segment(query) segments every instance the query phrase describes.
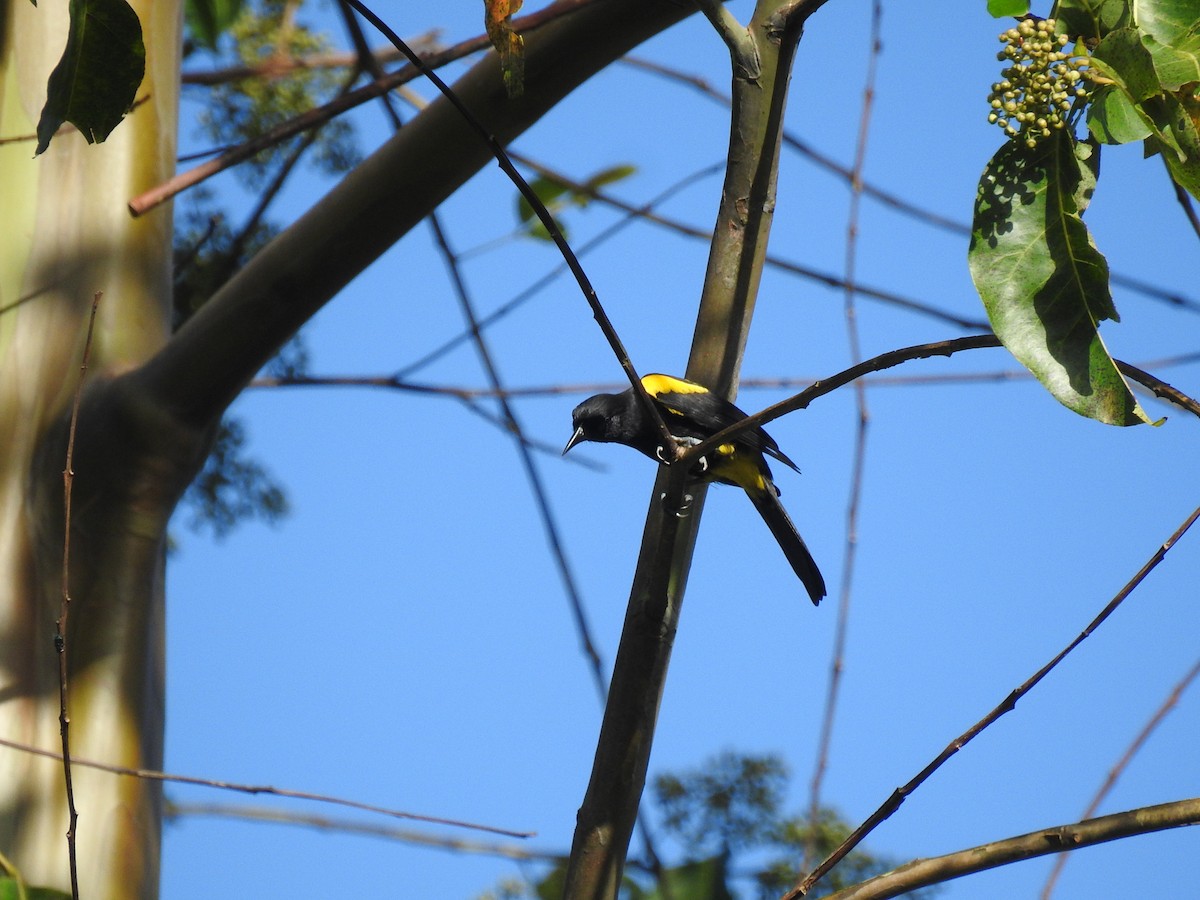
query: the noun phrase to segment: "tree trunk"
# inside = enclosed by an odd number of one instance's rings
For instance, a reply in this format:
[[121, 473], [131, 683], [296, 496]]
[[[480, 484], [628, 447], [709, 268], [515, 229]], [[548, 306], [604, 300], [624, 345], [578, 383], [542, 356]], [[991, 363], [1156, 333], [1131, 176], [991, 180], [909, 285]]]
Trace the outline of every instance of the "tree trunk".
[[[0, 614], [0, 738], [59, 752], [58, 660], [53, 641], [60, 603], [63, 548], [63, 479], [68, 421], [93, 294], [103, 291], [76, 454], [74, 498], [77, 517], [72, 542], [71, 606], [67, 636], [72, 756], [132, 767], [161, 768], [163, 712], [163, 542], [168, 518], [180, 473], [161, 470], [137, 478], [137, 435], [148, 425], [130, 412], [110, 418], [121, 399], [103, 386], [159, 349], [168, 337], [171, 293], [171, 214], [167, 208], [136, 222], [127, 215], [126, 200], [174, 172], [181, 5], [152, 0], [134, 0], [147, 45], [147, 74], [137, 97], [143, 101], [103, 146], [92, 147], [68, 128], [35, 160], [33, 141], [0, 144], [0, 195], [4, 203], [5, 247], [0, 262]], [[75, 767], [81, 890], [88, 897], [153, 897], [157, 891], [162, 794], [157, 783]], [[62, 765], [55, 761], [0, 746], [0, 847], [30, 884], [68, 887], [67, 812]], [[0, 34], [0, 137], [32, 135], [45, 98], [45, 83], [66, 42], [67, 4], [33, 5], [15, 0], [6, 4]]]

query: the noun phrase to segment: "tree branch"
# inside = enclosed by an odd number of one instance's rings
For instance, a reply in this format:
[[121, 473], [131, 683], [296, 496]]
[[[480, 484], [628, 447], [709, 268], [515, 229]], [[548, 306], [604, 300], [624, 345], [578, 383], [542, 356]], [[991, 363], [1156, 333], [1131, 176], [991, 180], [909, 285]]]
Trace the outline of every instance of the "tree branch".
[[[590, 781], [578, 816], [563, 897], [598, 900], [617, 897], [629, 842], [645, 782], [655, 728], [705, 493], [703, 484], [690, 483], [686, 465], [661, 466], [655, 482]], [[794, 16], [781, 31], [775, 18], [764, 21], [757, 10], [746, 37], [755, 44], [756, 70], [752, 78], [734, 62], [735, 96], [728, 167], [686, 376], [727, 397], [733, 395], [758, 288], [774, 206], [780, 134], [787, 82], [802, 19]]]
[[1041, 830], [959, 851], [935, 858], [915, 860], [892, 871], [827, 896], [824, 900], [887, 900], [921, 888], [1014, 862], [1077, 849], [1119, 839], [1173, 828], [1200, 824], [1200, 797], [1156, 805]]
[[[174, 335], [159, 353], [132, 376], [187, 423], [213, 422], [268, 359], [326, 302], [487, 162], [491, 154], [450, 104], [439, 99], [351, 173], [303, 217], [264, 248]], [[455, 87], [462, 100], [474, 109], [499, 142], [511, 141], [578, 85], [637, 44], [692, 12], [688, 7], [665, 0], [616, 0], [584, 7], [545, 26], [527, 40], [526, 91], [518, 101], [507, 100], [494, 53], [482, 60]]]
[[1035, 687], [1103, 623], [1162, 561], [1171, 548], [1182, 538], [1200, 516], [1198, 506], [1173, 533], [1170, 537], [1159, 546], [1143, 566], [1068, 645], [1006, 697], [985, 716], [951, 742], [928, 764], [904, 785], [898, 788], [817, 867], [801, 880], [784, 896], [784, 900], [798, 900], [829, 872], [875, 828], [898, 810], [905, 800], [955, 754], [1001, 717], [1015, 709], [1017, 703]]

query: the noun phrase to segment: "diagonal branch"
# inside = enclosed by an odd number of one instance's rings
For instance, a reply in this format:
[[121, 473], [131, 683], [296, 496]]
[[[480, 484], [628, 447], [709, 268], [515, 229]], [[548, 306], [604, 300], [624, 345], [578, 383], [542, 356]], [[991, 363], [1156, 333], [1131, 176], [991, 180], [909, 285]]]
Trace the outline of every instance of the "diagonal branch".
[[892, 871], [827, 896], [824, 900], [885, 900], [903, 895], [915, 890], [1010, 863], [1078, 849], [1128, 837], [1180, 827], [1200, 824], [1200, 798], [1176, 801], [1127, 811], [1076, 823], [1057, 826], [932, 858], [915, 860]]
[[[178, 774], [143, 768], [132, 768], [73, 756], [71, 762], [76, 766], [105, 772], [115, 775], [159, 782], [191, 785], [254, 795], [261, 794], [328, 804], [399, 819], [411, 820], [430, 824], [476, 830], [508, 837], [525, 838], [534, 836], [535, 832], [521, 831], [459, 820], [414, 813], [329, 795], [259, 784], [250, 784]], [[24, 743], [0, 737], [0, 746], [51, 759], [62, 759], [61, 754]]]
[[[350, 174], [303, 217], [266, 246], [173, 336], [160, 352], [130, 377], [183, 421], [201, 425], [213, 422], [274, 352], [347, 283], [426, 216], [492, 157], [450, 103], [440, 100], [431, 105]], [[689, 14], [690, 8], [665, 0], [614, 0], [587, 5], [545, 26], [527, 40], [526, 91], [518, 101], [506, 99], [496, 57], [490, 54], [461, 79], [455, 89], [499, 142], [508, 142], [535, 122], [570, 91], [632, 47]]]
[[[591, 776], [578, 816], [563, 896], [569, 900], [616, 898], [621, 884], [623, 868], [646, 777], [655, 728], [705, 494], [704, 484], [689, 484], [686, 465], [660, 467], [652, 495]], [[781, 9], [757, 8], [745, 36], [755, 44], [755, 72], [741, 68], [750, 54], [738, 53], [732, 64], [737, 102], [734, 106], [728, 165], [686, 376], [727, 398], [733, 395], [757, 294], [774, 207], [779, 140], [789, 74], [804, 20], [820, 3], [779, 4]]]
[[998, 719], [1015, 709], [1017, 703], [1039, 683], [1103, 623], [1162, 561], [1170, 550], [1200, 517], [1200, 507], [1196, 508], [1164, 543], [1160, 545], [1141, 568], [1076, 637], [1069, 644], [970, 728], [949, 743], [932, 761], [907, 783], [894, 791], [892, 795], [834, 850], [819, 866], [798, 882], [796, 886], [784, 896], [783, 900], [798, 900], [829, 872], [873, 830], [900, 808], [904, 801], [948, 760]]
[[[799, 393], [753, 414], [707, 439], [689, 448], [682, 461], [698, 458], [744, 429], [764, 425], [794, 411], [806, 408], [815, 400], [868, 374], [886, 369], [908, 361], [936, 356], [948, 356], [971, 349], [998, 348], [1003, 346], [995, 335], [984, 334], [922, 344], [885, 352], [827, 378], [818, 380]], [[1146, 387], [1158, 397], [1200, 417], [1200, 402], [1154, 376], [1128, 363], [1117, 360], [1116, 364], [1121, 373]]]
[[[1118, 779], [1157, 728], [1177, 704], [1180, 698], [1187, 689], [1200, 675], [1200, 660], [1191, 667], [1185, 676], [1176, 684], [1162, 703], [1109, 772], [1104, 782], [1082, 814], [1083, 819], [1091, 818], [1115, 785]], [[1069, 858], [1065, 854], [1058, 856], [1040, 895], [1042, 900], [1049, 900], [1062, 870]]]

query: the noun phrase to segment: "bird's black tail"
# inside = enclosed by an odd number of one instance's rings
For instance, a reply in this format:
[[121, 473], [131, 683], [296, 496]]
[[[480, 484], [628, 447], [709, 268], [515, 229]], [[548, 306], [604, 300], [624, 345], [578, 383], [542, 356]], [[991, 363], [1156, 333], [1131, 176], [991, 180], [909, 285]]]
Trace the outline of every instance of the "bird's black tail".
[[810, 552], [775, 493], [768, 484], [768, 490], [746, 492], [765, 521], [795, 572], [804, 585], [813, 603], [817, 605], [827, 592], [824, 580]]

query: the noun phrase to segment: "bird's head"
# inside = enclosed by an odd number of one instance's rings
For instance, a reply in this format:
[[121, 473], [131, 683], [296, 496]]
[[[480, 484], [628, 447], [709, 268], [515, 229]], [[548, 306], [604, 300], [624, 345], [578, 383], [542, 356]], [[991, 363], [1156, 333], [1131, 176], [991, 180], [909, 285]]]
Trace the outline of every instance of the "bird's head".
[[606, 442], [616, 439], [612, 431], [614, 422], [621, 405], [617, 395], [607, 394], [598, 394], [580, 403], [573, 411], [572, 416], [573, 434], [562, 451], [564, 455], [579, 443], [586, 441]]

